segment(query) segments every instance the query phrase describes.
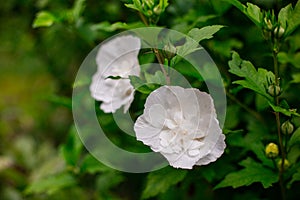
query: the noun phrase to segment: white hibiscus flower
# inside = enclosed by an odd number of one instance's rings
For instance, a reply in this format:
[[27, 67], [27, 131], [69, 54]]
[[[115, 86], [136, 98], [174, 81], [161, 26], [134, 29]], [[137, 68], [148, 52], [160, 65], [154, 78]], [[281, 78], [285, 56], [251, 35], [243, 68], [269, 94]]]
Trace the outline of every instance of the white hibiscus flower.
[[[97, 71], [94, 75], [90, 87], [91, 96], [95, 99], [102, 102], [100, 108], [106, 113], [113, 113], [122, 106], [124, 106], [124, 114], [128, 110], [134, 98], [134, 89], [130, 82], [128, 78], [129, 75], [134, 75], [138, 76], [140, 72], [140, 67], [138, 61], [138, 54], [140, 49], [141, 43], [139, 38], [131, 36], [121, 36], [115, 38], [104, 44], [100, 47], [96, 57], [97, 68], [98, 67]], [[112, 77], [120, 77], [120, 79], [112, 79]]]
[[210, 95], [193, 88], [186, 89], [176, 86], [162, 86], [150, 94], [146, 101], [144, 112], [136, 121], [134, 127], [137, 139], [150, 146], [153, 151], [159, 152], [167, 159], [171, 166], [178, 168], [191, 169], [195, 165], [205, 165], [214, 161], [222, 155], [226, 146], [224, 141], [225, 137], [222, 133], [217, 119], [213, 101]]

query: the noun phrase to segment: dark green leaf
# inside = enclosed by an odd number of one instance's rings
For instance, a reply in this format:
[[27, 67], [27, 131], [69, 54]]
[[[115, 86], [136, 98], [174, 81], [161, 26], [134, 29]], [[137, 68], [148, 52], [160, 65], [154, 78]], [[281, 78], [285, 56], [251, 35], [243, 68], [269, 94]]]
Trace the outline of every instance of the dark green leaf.
[[94, 174], [98, 172], [104, 172], [111, 171], [111, 169], [100, 162], [95, 158], [91, 155], [89, 154], [85, 156], [81, 164], [80, 171], [82, 173], [87, 173]]
[[161, 169], [161, 170], [149, 173], [147, 180], [146, 187], [143, 192], [142, 197], [144, 199], [158, 195], [160, 193], [165, 192], [168, 188], [184, 179], [187, 173], [187, 170], [175, 169], [171, 167], [167, 167], [163, 169]]
[[252, 64], [251, 62], [242, 60], [236, 52], [233, 52], [232, 59], [229, 63], [230, 70], [228, 71], [240, 77], [244, 77], [246, 79], [242, 80], [234, 81], [233, 83], [241, 85], [245, 88], [251, 89], [252, 90], [260, 94], [270, 101], [274, 99], [267, 93], [266, 89], [268, 86], [268, 81], [269, 81], [273, 82], [275, 78], [274, 74], [272, 72], [265, 70], [267, 69], [259, 68], [257, 71], [255, 68]]
[[278, 181], [278, 177], [277, 173], [268, 168], [265, 167], [261, 164], [256, 162], [250, 158], [247, 158], [247, 159], [239, 163], [242, 166], [246, 168], [236, 172], [233, 172], [227, 175], [224, 180], [221, 181], [214, 189], [226, 187], [232, 186], [230, 187], [237, 188], [243, 186], [248, 186], [252, 184], [253, 183], [258, 182], [262, 183], [263, 187], [266, 188], [271, 187], [274, 183]]
[[153, 91], [161, 86], [160, 84], [152, 83], [148, 83], [144, 81], [137, 76], [129, 76], [131, 84], [134, 88], [136, 90], [144, 94], [149, 94]]
[[259, 27], [261, 27], [261, 23], [262, 15], [261, 9], [257, 6], [253, 4], [249, 3], [247, 3], [247, 6], [243, 5], [240, 1], [236, 0], [223, 0], [230, 3], [240, 10], [242, 12], [254, 23]]
[[207, 26], [200, 29], [198, 28], [193, 28], [190, 32], [189, 30], [188, 36], [192, 38], [199, 43], [200, 42], [203, 40], [207, 39], [211, 39], [215, 33], [219, 31], [220, 29], [224, 27], [225, 26], [219, 25], [213, 25], [211, 26]]
[[294, 145], [299, 144], [300, 146], [300, 128], [299, 128], [295, 130], [290, 139], [288, 144], [290, 148], [291, 147]]
[[111, 32], [122, 29], [126, 30], [131, 29], [142, 27], [144, 26], [141, 22], [137, 22], [126, 24], [128, 23], [118, 22], [112, 24], [107, 21], [105, 21], [100, 23], [91, 25], [91, 29], [95, 31], [100, 31]]
[[288, 188], [290, 188], [293, 183], [297, 181], [300, 181], [300, 169], [298, 169], [296, 173], [293, 174], [292, 179], [288, 184]]
[[273, 103], [269, 102], [269, 104], [275, 112], [279, 112], [285, 115], [290, 117], [290, 116], [294, 115], [299, 117], [300, 116], [299, 112], [298, 114], [296, 109], [286, 109], [282, 107], [274, 105]]
[[67, 164], [75, 167], [78, 161], [79, 160], [83, 145], [78, 135], [77, 136], [77, 131], [75, 127], [76, 126], [72, 126], [69, 133], [67, 140], [65, 144], [61, 145], [60, 150]]

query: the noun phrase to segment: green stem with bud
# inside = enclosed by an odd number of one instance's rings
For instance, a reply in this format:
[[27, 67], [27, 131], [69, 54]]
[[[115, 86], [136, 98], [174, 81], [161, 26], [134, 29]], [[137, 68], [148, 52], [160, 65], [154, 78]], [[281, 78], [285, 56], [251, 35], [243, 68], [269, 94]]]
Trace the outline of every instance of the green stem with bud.
[[[164, 59], [163, 57], [157, 48], [154, 48], [152, 49], [159, 63], [161, 70], [163, 73], [166, 79], [166, 84], [169, 85], [170, 85], [170, 78], [164, 67]], [[143, 23], [147, 26], [149, 26], [149, 24], [145, 16], [140, 12], [139, 11], [139, 15]]]
[[[283, 143], [281, 131], [280, 116], [279, 112], [275, 112], [276, 123], [277, 127], [277, 132], [279, 143], [280, 150], [281, 154], [281, 163], [279, 171], [279, 182], [281, 190], [281, 195], [283, 200], [285, 200], [285, 190], [283, 177], [284, 169], [284, 161], [286, 156], [285, 155], [285, 149]], [[277, 57], [278, 51], [278, 44], [276, 38], [275, 45], [273, 45], [273, 59], [274, 67], [275, 81], [275, 85], [279, 86], [279, 70]], [[275, 104], [277, 106], [279, 106], [279, 96], [277, 95], [274, 96]]]

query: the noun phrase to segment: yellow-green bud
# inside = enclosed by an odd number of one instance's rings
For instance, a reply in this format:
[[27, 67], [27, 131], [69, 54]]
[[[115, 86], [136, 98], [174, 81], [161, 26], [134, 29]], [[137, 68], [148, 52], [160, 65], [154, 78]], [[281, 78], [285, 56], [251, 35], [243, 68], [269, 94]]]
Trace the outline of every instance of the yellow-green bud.
[[277, 145], [274, 143], [270, 143], [266, 146], [265, 151], [265, 153], [268, 158], [276, 158], [278, 156], [279, 152], [279, 150], [278, 145]]
[[278, 96], [280, 94], [281, 90], [281, 88], [277, 85], [273, 84], [269, 86], [268, 89], [268, 93], [272, 96]]
[[279, 29], [277, 26], [274, 30], [274, 35], [278, 37], [279, 38], [281, 38], [283, 35], [285, 31], [283, 27], [279, 26]]
[[283, 134], [292, 134], [294, 130], [294, 127], [292, 123], [288, 120], [284, 122], [281, 126], [281, 130]]
[[[286, 159], [285, 158], [283, 165], [283, 169], [286, 170], [290, 167], [290, 164], [288, 160]], [[277, 164], [277, 166], [281, 171], [282, 159], [280, 159]]]
[[155, 6], [153, 10], [156, 15], [160, 15], [162, 11], [162, 8], [161, 10], [160, 5], [157, 5], [156, 8]]

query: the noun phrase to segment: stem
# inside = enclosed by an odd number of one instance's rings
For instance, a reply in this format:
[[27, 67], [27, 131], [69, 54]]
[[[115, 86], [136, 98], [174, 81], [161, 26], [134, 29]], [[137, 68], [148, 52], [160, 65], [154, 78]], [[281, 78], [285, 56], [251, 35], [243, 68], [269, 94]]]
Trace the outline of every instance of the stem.
[[[283, 180], [284, 167], [285, 155], [285, 150], [283, 144], [282, 136], [280, 126], [280, 116], [279, 112], [275, 112], [276, 123], [277, 127], [277, 131], [280, 148], [281, 156], [281, 165], [279, 171], [279, 182], [281, 190], [281, 195], [283, 200], [285, 200], [285, 190]], [[277, 44], [275, 49], [273, 49], [273, 57], [274, 67], [275, 79], [275, 83], [278, 87], [279, 83], [279, 72], [277, 56], [278, 52], [277, 48]], [[276, 107], [277, 106], [279, 106], [279, 97], [277, 94], [274, 98]]]
[[252, 115], [257, 119], [262, 122], [264, 123], [265, 122], [264, 120], [259, 113], [251, 109], [244, 104], [240, 101], [233, 95], [231, 94], [227, 91], [226, 90], [226, 95], [233, 101], [238, 104], [238, 105], [244, 109]]
[[[168, 85], [170, 85], [170, 78], [164, 67], [164, 60], [160, 53], [159, 52], [157, 48], [154, 48], [153, 51], [154, 52], [157, 59], [159, 63], [161, 69], [166, 79], [167, 86]], [[139, 11], [139, 15], [143, 23], [147, 26], [149, 26], [149, 22], [148, 24], [147, 20], [144, 15], [140, 12]]]
[[143, 23], [147, 26], [149, 26], [149, 25], [146, 18], [145, 17], [141, 12], [138, 12], [141, 19]]
[[162, 58], [160, 53], [159, 53], [158, 49], [154, 48], [153, 50], [159, 63], [161, 69], [166, 79], [166, 84], [169, 85], [170, 85], [170, 78], [164, 67], [164, 63], [163, 58]]

